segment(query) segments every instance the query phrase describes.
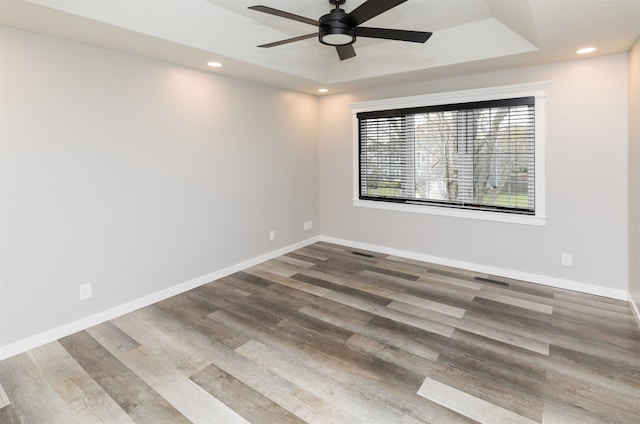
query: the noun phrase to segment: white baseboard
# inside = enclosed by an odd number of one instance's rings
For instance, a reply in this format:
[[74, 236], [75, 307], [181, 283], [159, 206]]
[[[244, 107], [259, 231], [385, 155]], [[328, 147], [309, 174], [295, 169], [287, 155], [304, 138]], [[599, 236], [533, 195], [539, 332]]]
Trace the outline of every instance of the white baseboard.
[[552, 277], [485, 265], [469, 262], [450, 259], [376, 245], [331, 237], [321, 236], [319, 240], [331, 243], [366, 250], [427, 262], [488, 274], [510, 278], [558, 288], [596, 295], [621, 300], [628, 300], [628, 292], [624, 290], [615, 289], [584, 283]]
[[216, 280], [261, 263], [301, 248], [319, 241], [321, 237], [317, 236], [308, 239], [222, 269], [129, 302], [64, 325], [24, 339], [8, 345], [0, 347], [0, 360], [8, 358], [91, 327], [134, 311]]

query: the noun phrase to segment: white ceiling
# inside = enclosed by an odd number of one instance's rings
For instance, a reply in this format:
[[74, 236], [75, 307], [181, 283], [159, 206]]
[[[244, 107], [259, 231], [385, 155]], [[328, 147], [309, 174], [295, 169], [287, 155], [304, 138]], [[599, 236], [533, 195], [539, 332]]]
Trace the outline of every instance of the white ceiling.
[[[587, 46], [597, 46], [597, 55], [626, 52], [640, 35], [640, 0], [410, 0], [367, 22], [363, 26], [428, 31], [435, 33], [426, 44], [359, 38], [354, 46], [358, 56], [344, 61], [339, 60], [334, 48], [320, 44], [316, 38], [267, 49], [256, 48], [260, 44], [316, 32], [318, 27], [250, 10], [248, 6], [260, 4], [314, 19], [326, 14], [333, 7], [326, 0], [0, 0], [0, 24], [114, 49], [186, 66], [315, 94], [320, 87], [328, 87], [332, 93], [396, 81], [412, 81], [542, 64], [577, 58], [576, 49]], [[347, 0], [342, 7], [349, 13], [365, 0]], [[222, 62], [224, 67], [214, 70], [205, 66], [210, 59]]]

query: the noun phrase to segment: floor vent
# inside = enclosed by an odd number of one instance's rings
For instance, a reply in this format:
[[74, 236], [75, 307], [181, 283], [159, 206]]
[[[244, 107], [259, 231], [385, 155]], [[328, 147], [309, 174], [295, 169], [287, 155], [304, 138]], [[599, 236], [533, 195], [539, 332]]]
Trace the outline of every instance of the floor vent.
[[479, 277], [474, 277], [474, 281], [475, 280], [482, 282], [494, 284], [507, 287], [509, 286], [509, 284], [504, 282], [487, 278]]
[[358, 252], [353, 251], [352, 254], [369, 258], [374, 258], [374, 256], [369, 254]]

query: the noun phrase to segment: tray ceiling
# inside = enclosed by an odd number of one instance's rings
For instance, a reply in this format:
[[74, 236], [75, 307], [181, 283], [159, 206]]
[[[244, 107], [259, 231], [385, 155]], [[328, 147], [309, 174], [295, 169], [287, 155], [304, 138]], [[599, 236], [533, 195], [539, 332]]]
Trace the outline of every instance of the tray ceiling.
[[[435, 33], [426, 44], [359, 38], [354, 46], [358, 56], [344, 61], [338, 59], [334, 48], [320, 44], [316, 38], [263, 50], [256, 45], [316, 32], [318, 27], [249, 10], [248, 6], [261, 4], [314, 19], [326, 13], [333, 7], [325, 0], [0, 0], [0, 24], [127, 52], [204, 70], [316, 94], [318, 88], [325, 87], [337, 92], [392, 82], [460, 75], [575, 59], [577, 48], [594, 45], [600, 55], [627, 51], [640, 34], [640, 0], [410, 0], [367, 22], [366, 26], [427, 31]], [[342, 7], [349, 13], [365, 0], [347, 0]], [[224, 65], [214, 71], [205, 64], [213, 59]]]

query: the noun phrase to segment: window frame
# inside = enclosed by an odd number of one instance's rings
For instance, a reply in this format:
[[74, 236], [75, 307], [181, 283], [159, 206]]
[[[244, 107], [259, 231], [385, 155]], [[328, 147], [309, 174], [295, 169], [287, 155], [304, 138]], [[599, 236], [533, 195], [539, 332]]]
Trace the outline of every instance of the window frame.
[[[551, 81], [539, 82], [484, 88], [378, 100], [349, 104], [352, 111], [353, 149], [353, 206], [359, 207], [471, 219], [527, 225], [544, 226], [546, 222], [545, 183], [545, 126], [547, 90]], [[535, 97], [535, 135], [534, 156], [535, 184], [534, 215], [525, 215], [499, 211], [488, 211], [405, 203], [390, 202], [378, 200], [360, 200], [359, 125], [357, 113], [409, 108], [507, 99], [521, 97]]]

